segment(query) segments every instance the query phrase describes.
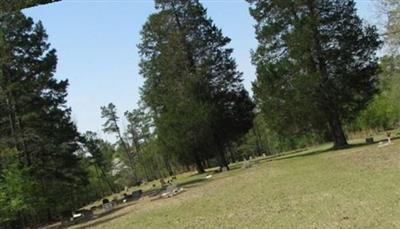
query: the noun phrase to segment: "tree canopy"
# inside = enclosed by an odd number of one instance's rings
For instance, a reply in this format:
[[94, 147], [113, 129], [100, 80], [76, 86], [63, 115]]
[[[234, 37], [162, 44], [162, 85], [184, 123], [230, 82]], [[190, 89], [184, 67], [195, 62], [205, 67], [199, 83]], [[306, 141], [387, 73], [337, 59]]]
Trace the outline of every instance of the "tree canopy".
[[264, 112], [268, 122], [276, 129], [284, 130], [290, 133], [320, 132], [329, 127], [332, 139], [337, 147], [343, 147], [347, 145], [346, 138], [342, 126], [343, 121], [355, 118], [360, 111], [364, 108], [377, 92], [379, 67], [376, 52], [381, 44], [376, 27], [365, 24], [357, 15], [354, 1], [318, 0], [290, 1], [268, 0], [255, 1], [249, 0], [252, 5], [251, 14], [257, 22], [256, 27], [256, 35], [259, 45], [253, 54], [253, 61], [257, 68], [257, 80], [254, 84], [254, 91], [261, 108]]
[[[54, 79], [57, 61], [56, 51], [47, 42], [47, 35], [41, 23], [34, 23], [31, 19], [18, 12], [0, 14], [0, 25], [6, 43], [2, 48], [1, 58], [0, 91], [0, 150], [15, 149], [13, 158], [19, 161], [4, 165], [5, 171], [12, 170], [19, 166], [24, 172], [14, 179], [27, 179], [34, 182], [31, 192], [25, 194], [34, 199], [34, 205], [29, 207], [36, 209], [32, 214], [27, 216], [41, 220], [45, 218], [52, 220], [52, 214], [56, 215], [61, 211], [78, 204], [72, 200], [77, 187], [84, 185], [87, 181], [85, 172], [79, 165], [79, 158], [74, 154], [78, 149], [79, 134], [71, 118], [71, 111], [66, 105], [66, 101], [68, 81]], [[5, 182], [12, 181], [7, 179], [7, 172], [5, 172]], [[22, 223], [21, 218], [16, 221]]]
[[161, 1], [156, 1], [157, 13], [151, 15], [142, 30], [142, 41], [139, 47], [142, 60], [140, 65], [142, 74], [145, 79], [145, 83], [142, 89], [143, 99], [146, 105], [153, 110], [157, 136], [164, 144], [167, 152], [177, 154], [184, 161], [196, 161], [199, 171], [203, 171], [201, 161], [215, 155], [219, 155], [221, 166], [227, 166], [224, 150], [227, 145], [246, 132], [251, 127], [253, 105], [247, 93], [242, 84], [242, 74], [236, 70], [236, 64], [231, 55], [233, 50], [226, 47], [230, 41], [214, 24], [211, 19], [207, 17], [206, 11], [197, 0], [185, 1], [176, 0], [170, 1]]

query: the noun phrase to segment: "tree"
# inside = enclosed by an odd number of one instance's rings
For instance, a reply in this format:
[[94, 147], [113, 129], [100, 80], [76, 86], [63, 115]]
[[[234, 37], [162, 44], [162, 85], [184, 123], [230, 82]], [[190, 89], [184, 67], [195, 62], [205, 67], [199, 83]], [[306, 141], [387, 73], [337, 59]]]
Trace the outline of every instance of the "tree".
[[60, 1], [62, 0], [20, 0], [18, 1], [4, 1], [0, 2], [0, 12], [6, 12], [17, 11], [22, 10], [22, 9], [36, 6]]
[[21, 215], [27, 216], [32, 213], [37, 205], [35, 203], [35, 198], [37, 200], [33, 194], [35, 189], [35, 184], [33, 181], [28, 168], [22, 166], [17, 157], [16, 158], [17, 152], [14, 150], [10, 150], [2, 149], [0, 152], [1, 163], [0, 164], [1, 168], [0, 185], [0, 224], [7, 228], [7, 226], [25, 227], [26, 219], [21, 219]]
[[149, 172], [146, 167], [146, 165], [143, 160], [144, 158], [143, 152], [144, 153], [142, 149], [144, 144], [148, 143], [150, 139], [152, 134], [150, 129], [152, 125], [152, 120], [150, 115], [143, 106], [139, 104], [140, 107], [131, 111], [132, 112], [126, 111], [124, 114], [128, 123], [127, 130], [125, 134], [127, 139], [130, 141], [130, 146], [137, 156], [138, 160], [138, 164], [142, 166], [144, 172], [147, 179], [149, 178]]
[[387, 15], [387, 19], [385, 35], [386, 44], [388, 45], [390, 53], [392, 53], [396, 55], [399, 55], [400, 49], [400, 37], [399, 39], [400, 33], [400, 2], [396, 0], [381, 0], [382, 5], [386, 15]]
[[157, 137], [169, 154], [175, 154], [186, 163], [196, 163], [199, 172], [204, 172], [202, 161], [210, 157], [219, 156], [221, 166], [228, 166], [224, 151], [230, 142], [247, 132], [251, 126], [253, 116], [252, 112], [253, 104], [242, 84], [242, 74], [236, 70], [236, 64], [231, 55], [233, 50], [225, 47], [231, 42], [213, 23], [211, 19], [207, 18], [206, 11], [197, 0], [184, 1], [180, 0], [167, 1], [163, 0], [156, 0], [156, 8], [158, 12], [150, 16], [142, 30], [142, 41], [139, 48], [142, 59], [140, 66], [145, 82], [142, 88], [142, 97], [145, 104], [153, 111]]
[[116, 189], [110, 180], [108, 175], [107, 173], [109, 170], [110, 166], [106, 156], [102, 150], [102, 145], [106, 144], [104, 143], [102, 139], [98, 138], [97, 134], [93, 132], [87, 131], [89, 132], [86, 132], [84, 137], [85, 137], [84, 141], [85, 151], [90, 154], [91, 163], [95, 166], [95, 169], [98, 175], [108, 186], [110, 190], [114, 193], [116, 193]]
[[28, 219], [35, 219], [44, 220], [45, 215], [49, 221], [61, 211], [74, 207], [74, 196], [78, 187], [87, 184], [86, 174], [79, 164], [79, 158], [74, 154], [78, 149], [79, 134], [75, 125], [71, 120], [71, 111], [66, 105], [66, 101], [68, 81], [64, 80], [59, 81], [54, 78], [57, 61], [56, 51], [47, 43], [47, 35], [41, 22], [34, 24], [32, 20], [19, 12], [0, 14], [0, 25], [2, 38], [5, 42], [1, 48], [0, 65], [0, 149], [13, 148], [17, 150], [17, 157], [20, 163], [20, 168], [30, 172], [31, 179], [36, 185], [35, 193], [29, 193], [41, 199], [41, 205], [35, 207], [34, 215], [24, 216]]
[[128, 122], [127, 130], [126, 134], [125, 134], [130, 141], [130, 145], [134, 148], [135, 152], [139, 153], [142, 144], [149, 139], [151, 135], [151, 131], [152, 123], [151, 114], [147, 112], [145, 108], [141, 105], [140, 107], [131, 111], [131, 112], [127, 111], [124, 113], [125, 117]]
[[324, 130], [328, 126], [336, 148], [341, 148], [347, 145], [345, 134], [342, 127], [342, 122], [353, 119], [362, 111], [377, 92], [379, 68], [376, 53], [381, 44], [376, 28], [365, 24], [357, 15], [354, 0], [304, 0], [300, 1], [290, 0], [286, 1], [274, 0], [248, 0], [252, 5], [250, 12], [256, 21], [256, 34], [259, 44], [252, 57], [254, 63], [257, 67], [257, 79], [254, 85], [255, 96], [270, 125], [276, 130], [286, 131], [294, 135], [301, 133], [312, 132], [323, 134]]
[[106, 119], [105, 123], [103, 125], [103, 131], [106, 133], [112, 133], [116, 134], [119, 141], [123, 149], [128, 160], [129, 165], [133, 172], [134, 168], [133, 157], [132, 152], [129, 146], [126, 142], [119, 127], [118, 122], [119, 119], [115, 105], [113, 103], [109, 103], [108, 106], [105, 106], [101, 107], [101, 114], [102, 118]]
[[400, 105], [398, 101], [400, 100], [400, 91], [398, 90], [400, 86], [400, 71], [399, 67], [400, 61], [400, 56], [387, 55], [381, 58], [380, 63], [382, 71], [380, 75], [380, 92], [368, 106], [350, 126], [351, 127], [357, 130], [364, 129], [384, 130], [394, 128], [400, 124]]

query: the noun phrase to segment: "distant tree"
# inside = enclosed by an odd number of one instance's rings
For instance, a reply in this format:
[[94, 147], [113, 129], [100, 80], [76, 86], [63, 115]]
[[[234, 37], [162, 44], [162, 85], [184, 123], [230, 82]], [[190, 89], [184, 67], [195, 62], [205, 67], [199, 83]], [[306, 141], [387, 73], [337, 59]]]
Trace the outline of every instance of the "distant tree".
[[156, 8], [160, 11], [150, 16], [142, 30], [142, 41], [139, 46], [140, 53], [142, 58], [140, 65], [141, 73], [145, 79], [145, 83], [142, 89], [144, 102], [153, 111], [157, 137], [169, 153], [175, 153], [182, 161], [196, 163], [199, 172], [205, 172], [201, 162], [209, 157], [218, 155], [221, 166], [228, 166], [228, 162], [225, 156], [225, 150], [229, 143], [248, 131], [251, 126], [253, 116], [252, 112], [253, 104], [250, 99], [242, 84], [242, 74], [236, 70], [236, 64], [231, 55], [233, 50], [226, 47], [230, 42], [207, 16], [204, 7], [196, 0], [174, 0], [170, 1], [162, 0], [156, 0]]
[[91, 163], [95, 166], [95, 169], [99, 176], [108, 186], [113, 193], [116, 193], [116, 189], [110, 180], [108, 173], [110, 168], [110, 163], [111, 162], [107, 161], [107, 157], [103, 151], [102, 152], [102, 147], [105, 143], [103, 140], [98, 137], [96, 133], [89, 131], [85, 133], [84, 138], [84, 143], [85, 151], [90, 154], [89, 158], [91, 159]]
[[359, 116], [355, 121], [351, 123], [349, 127], [356, 130], [369, 129], [381, 130], [395, 128], [396, 126], [400, 127], [400, 87], [400, 56], [387, 55], [381, 58], [380, 63], [382, 71], [380, 75], [380, 92], [368, 106]]
[[387, 44], [389, 48], [389, 52], [395, 55], [399, 55], [400, 53], [400, 1], [396, 0], [381, 0], [381, 3], [383, 7], [384, 11], [384, 13], [387, 15], [387, 19], [385, 35], [386, 44]]
[[128, 121], [127, 130], [125, 134], [130, 144], [131, 149], [132, 149], [137, 157], [137, 161], [139, 165], [143, 168], [144, 174], [148, 180], [150, 176], [150, 173], [147, 168], [147, 164], [143, 161], [144, 155], [143, 146], [150, 141], [150, 139], [152, 136], [151, 129], [152, 123], [152, 119], [149, 112], [139, 103], [140, 107], [131, 111], [132, 112], [126, 111], [124, 115], [127, 121]]
[[151, 137], [151, 133], [152, 121], [151, 114], [141, 105], [140, 107], [131, 111], [127, 111], [124, 113], [125, 117], [128, 122], [126, 134], [125, 134], [129, 140], [132, 148], [137, 152], [140, 152], [141, 145], [145, 142]]
[[248, 0], [252, 5], [251, 14], [257, 22], [256, 27], [256, 34], [259, 44], [253, 55], [253, 62], [257, 67], [257, 79], [254, 85], [255, 96], [270, 126], [277, 130], [285, 131], [294, 134], [298, 133], [317, 132], [321, 133], [328, 126], [336, 148], [346, 147], [347, 141], [342, 126], [342, 122], [353, 119], [366, 107], [368, 103], [378, 91], [377, 85], [379, 68], [376, 53], [381, 44], [376, 28], [365, 24], [357, 15], [354, 0], [306, 0], [302, 1], [292, 0], [287, 1], [275, 0]]
[[105, 133], [116, 134], [118, 140], [121, 145], [128, 160], [129, 165], [133, 172], [134, 168], [134, 164], [133, 153], [129, 146], [123, 137], [123, 134], [118, 124], [119, 117], [118, 117], [116, 108], [114, 104], [110, 103], [106, 106], [102, 106], [101, 109], [101, 117], [105, 119], [106, 120], [104, 124], [103, 125], [103, 130]]

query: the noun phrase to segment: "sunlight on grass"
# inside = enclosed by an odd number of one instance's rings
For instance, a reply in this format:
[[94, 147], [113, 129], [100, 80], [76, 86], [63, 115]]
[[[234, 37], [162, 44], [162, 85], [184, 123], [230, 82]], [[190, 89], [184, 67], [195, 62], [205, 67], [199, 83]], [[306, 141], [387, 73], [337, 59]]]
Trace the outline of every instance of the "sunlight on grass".
[[329, 144], [298, 153], [272, 158], [265, 158], [248, 169], [242, 169], [238, 164], [235, 169], [229, 172], [214, 174], [212, 179], [205, 181], [205, 174], [198, 175], [186, 174], [179, 176], [179, 182], [186, 185], [187, 191], [180, 195], [172, 198], [153, 201], [146, 197], [135, 204], [105, 217], [73, 228], [93, 227], [98, 228], [236, 228], [350, 228], [400, 228], [400, 182], [398, 178], [400, 174], [400, 141], [396, 140], [393, 145], [381, 148], [376, 145], [361, 146], [337, 151], [329, 151]]

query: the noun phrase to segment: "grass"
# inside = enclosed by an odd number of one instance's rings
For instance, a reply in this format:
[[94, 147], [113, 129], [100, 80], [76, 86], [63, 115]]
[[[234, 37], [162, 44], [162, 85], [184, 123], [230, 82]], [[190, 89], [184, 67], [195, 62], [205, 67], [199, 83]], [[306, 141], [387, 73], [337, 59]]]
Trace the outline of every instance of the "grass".
[[358, 146], [343, 150], [333, 151], [328, 150], [331, 145], [325, 145], [309, 150], [277, 157], [264, 158], [249, 169], [243, 169], [238, 165], [234, 165], [236, 169], [224, 173], [214, 174], [212, 179], [204, 181], [204, 175], [183, 174], [178, 178], [180, 182], [185, 184], [186, 192], [172, 198], [157, 200], [152, 200], [146, 197], [137, 202], [103, 217], [73, 228], [184, 228], [400, 228], [400, 140], [395, 140], [393, 145], [380, 148], [376, 145]]

